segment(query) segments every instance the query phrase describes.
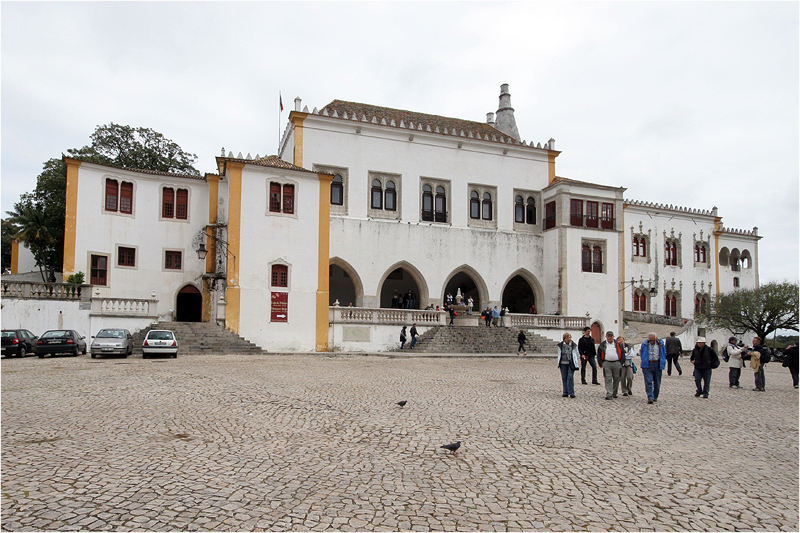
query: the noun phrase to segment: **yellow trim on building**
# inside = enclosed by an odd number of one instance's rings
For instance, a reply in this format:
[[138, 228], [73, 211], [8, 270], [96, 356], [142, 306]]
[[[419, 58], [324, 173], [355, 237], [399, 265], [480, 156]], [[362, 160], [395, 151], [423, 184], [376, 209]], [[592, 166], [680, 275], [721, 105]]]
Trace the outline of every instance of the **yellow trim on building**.
[[333, 176], [325, 174], [318, 174], [320, 182], [319, 209], [319, 237], [318, 260], [318, 277], [316, 331], [316, 350], [320, 352], [328, 350], [330, 290], [329, 286], [330, 278], [329, 270], [330, 264], [330, 189]]
[[[209, 185], [209, 213], [208, 224], [215, 224], [217, 221], [218, 213], [219, 185], [220, 177], [215, 175], [207, 175], [206, 178]], [[216, 271], [216, 242], [212, 238], [207, 236], [213, 234], [213, 228], [206, 228], [207, 237], [206, 240], [206, 246], [208, 250], [208, 254], [206, 257], [206, 273], [212, 273]]]
[[20, 242], [15, 237], [11, 241], [11, 253], [10, 270], [11, 274], [19, 274], [19, 269], [18, 265], [19, 261], [19, 248]]
[[716, 291], [716, 296], [719, 296], [720, 292], [720, 283], [719, 260], [719, 237], [722, 232], [720, 228], [721, 226], [721, 217], [715, 217], [714, 224], [714, 229], [713, 233], [715, 237], [715, 252], [714, 250], [715, 258], [715, 269]]
[[556, 157], [561, 153], [557, 151], [548, 151], [547, 156], [548, 154], [548, 184], [551, 184], [556, 180], [555, 162]]
[[80, 161], [65, 157], [64, 161], [66, 165], [66, 196], [63, 255], [63, 266], [62, 270], [64, 279], [70, 275], [75, 274], [75, 257], [77, 226], [78, 192], [78, 182]]
[[293, 154], [293, 164], [300, 167], [303, 167], [303, 134], [304, 132], [303, 123], [308, 114], [305, 113], [291, 112], [290, 119], [294, 126], [294, 130], [295, 138]]
[[245, 164], [228, 161], [226, 165], [229, 179], [228, 248], [227, 266], [226, 315], [226, 328], [238, 334], [240, 330], [241, 294], [240, 296], [239, 269], [241, 231], [242, 185], [242, 172]]

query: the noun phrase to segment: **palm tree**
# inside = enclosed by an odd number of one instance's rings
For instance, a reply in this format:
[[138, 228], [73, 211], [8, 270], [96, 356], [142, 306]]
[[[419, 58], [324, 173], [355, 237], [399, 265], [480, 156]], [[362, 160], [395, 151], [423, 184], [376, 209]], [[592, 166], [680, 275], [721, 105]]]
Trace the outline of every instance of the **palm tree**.
[[26, 242], [30, 248], [36, 260], [37, 266], [39, 266], [43, 281], [54, 281], [55, 277], [54, 272], [50, 272], [49, 267], [47, 280], [42, 267], [46, 265], [45, 257], [50, 252], [49, 247], [55, 240], [51, 234], [47, 222], [47, 218], [43, 212], [32, 207], [23, 207], [16, 210], [7, 212], [9, 216], [8, 221], [18, 227], [18, 232], [13, 236], [18, 240]]

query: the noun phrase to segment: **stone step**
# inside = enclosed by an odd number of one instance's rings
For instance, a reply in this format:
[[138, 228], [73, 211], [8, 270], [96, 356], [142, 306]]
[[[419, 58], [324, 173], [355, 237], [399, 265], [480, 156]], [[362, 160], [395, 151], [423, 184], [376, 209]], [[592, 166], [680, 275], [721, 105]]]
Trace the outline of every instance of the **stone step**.
[[260, 347], [214, 323], [188, 322], [160, 322], [138, 331], [133, 335], [134, 345], [134, 353], [141, 353], [143, 340], [148, 331], [155, 329], [164, 329], [173, 331], [178, 339], [180, 353], [217, 354], [243, 355], [264, 353]]
[[[515, 353], [518, 347], [517, 339], [518, 329], [488, 327], [481, 325], [479, 326], [461, 326], [457, 327], [441, 326], [433, 327], [418, 338], [414, 351], [424, 353], [502, 353], [506, 352]], [[555, 352], [556, 342], [552, 340], [531, 332], [526, 332], [527, 337], [526, 348], [528, 352], [537, 352], [542, 353]]]

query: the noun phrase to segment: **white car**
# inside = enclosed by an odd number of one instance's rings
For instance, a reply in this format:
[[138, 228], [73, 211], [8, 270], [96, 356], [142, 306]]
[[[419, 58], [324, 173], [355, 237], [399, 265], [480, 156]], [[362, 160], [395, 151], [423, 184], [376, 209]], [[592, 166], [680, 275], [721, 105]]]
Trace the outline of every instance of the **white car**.
[[91, 351], [91, 357], [95, 358], [100, 355], [119, 355], [126, 357], [132, 354], [133, 348], [133, 343], [132, 336], [127, 329], [110, 328], [101, 330], [94, 336], [92, 336]]
[[143, 359], [151, 355], [167, 355], [176, 358], [178, 349], [178, 342], [174, 332], [167, 330], [151, 330], [146, 335], [143, 342]]

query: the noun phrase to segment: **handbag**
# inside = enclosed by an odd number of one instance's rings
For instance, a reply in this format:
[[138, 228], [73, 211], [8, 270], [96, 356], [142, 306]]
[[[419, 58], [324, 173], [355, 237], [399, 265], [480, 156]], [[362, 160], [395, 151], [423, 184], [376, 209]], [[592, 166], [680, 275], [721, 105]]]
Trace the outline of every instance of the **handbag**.
[[636, 374], [637, 372], [637, 368], [634, 362], [631, 363], [633, 373]]

